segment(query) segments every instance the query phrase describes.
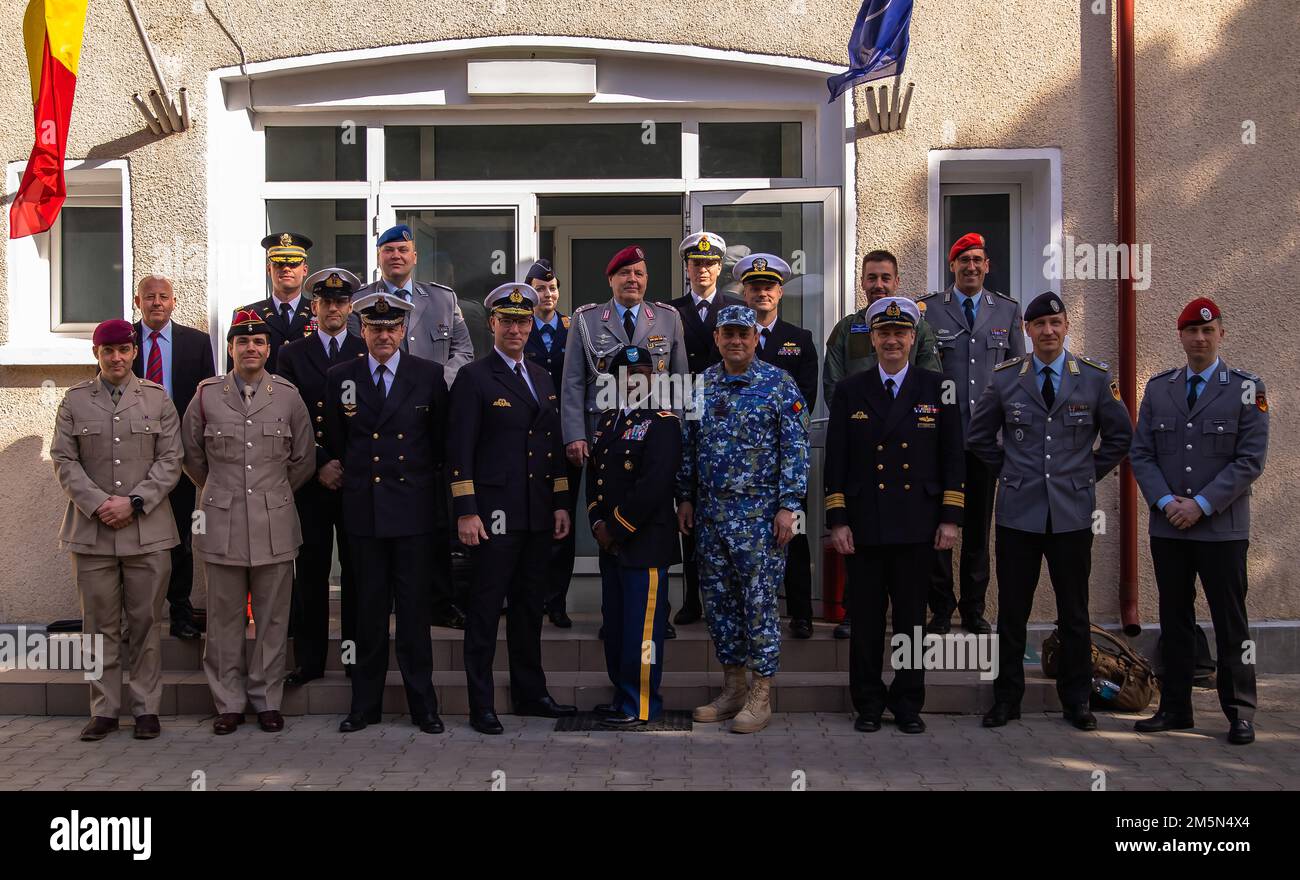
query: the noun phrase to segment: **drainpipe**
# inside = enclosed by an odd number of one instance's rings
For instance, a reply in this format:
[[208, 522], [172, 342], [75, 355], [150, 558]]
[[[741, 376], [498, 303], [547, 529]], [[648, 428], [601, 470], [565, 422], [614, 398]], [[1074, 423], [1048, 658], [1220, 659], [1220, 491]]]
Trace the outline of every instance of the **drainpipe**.
[[[1131, 249], [1136, 247], [1135, 121], [1135, 83], [1134, 0], [1116, 0], [1117, 58], [1116, 84], [1118, 216], [1118, 238]], [[1130, 462], [1126, 457], [1120, 467], [1120, 534], [1121, 544], [1119, 593], [1121, 622], [1125, 633], [1133, 637], [1140, 633], [1138, 601], [1137, 548], [1137, 491]], [[1121, 394], [1131, 421], [1135, 420], [1136, 382], [1136, 313], [1133, 278], [1124, 276], [1117, 282], [1117, 300], [1119, 349], [1118, 378]]]

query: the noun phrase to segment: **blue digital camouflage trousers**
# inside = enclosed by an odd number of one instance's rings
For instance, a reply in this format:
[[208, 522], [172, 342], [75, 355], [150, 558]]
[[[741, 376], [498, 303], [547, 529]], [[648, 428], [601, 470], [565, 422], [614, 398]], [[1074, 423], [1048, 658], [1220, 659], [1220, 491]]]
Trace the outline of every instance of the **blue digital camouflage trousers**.
[[778, 599], [778, 589], [783, 580], [786, 560], [784, 548], [777, 547], [771, 518], [757, 517], [717, 521], [696, 519], [696, 549], [699, 571], [699, 582], [705, 618], [719, 662], [725, 665], [742, 665], [765, 677], [774, 675], [778, 671], [781, 638]]

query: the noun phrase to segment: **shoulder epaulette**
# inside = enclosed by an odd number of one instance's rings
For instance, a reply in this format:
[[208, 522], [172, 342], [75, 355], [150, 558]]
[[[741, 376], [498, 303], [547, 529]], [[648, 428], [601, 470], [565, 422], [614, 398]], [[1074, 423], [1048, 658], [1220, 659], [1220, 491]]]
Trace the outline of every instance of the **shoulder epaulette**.
[[1019, 364], [1025, 360], [1025, 356], [1019, 356], [1004, 361], [994, 366], [994, 371], [999, 371]]
[[455, 292], [453, 288], [449, 286], [435, 282], [422, 282], [429, 286], [442, 289], [454, 293]]
[[668, 302], [658, 301], [654, 301], [653, 305], [661, 307], [673, 313], [677, 313], [677, 309]]
[[97, 378], [90, 378], [77, 383], [69, 387], [69, 391], [75, 390], [92, 386], [95, 382]]
[[1154, 374], [1149, 381], [1153, 381], [1156, 379], [1165, 377], [1176, 372], [1181, 368], [1175, 367]]
[[916, 298], [917, 302], [939, 295], [940, 291], [931, 291]]
[[1076, 359], [1096, 369], [1103, 371], [1108, 371], [1109, 367], [1107, 363], [1100, 361], [1094, 360], [1082, 355], [1076, 355]]
[[200, 382], [198, 387], [202, 387], [212, 385], [219, 384], [226, 381], [226, 374], [220, 374], [205, 379]]
[[1229, 367], [1230, 371], [1253, 381], [1258, 381], [1260, 377], [1258, 375], [1246, 370], [1234, 367]]
[[1008, 294], [998, 291], [993, 291], [994, 295], [1018, 304], [1018, 302], [1015, 298]]
[[597, 308], [599, 304], [597, 303], [588, 303], [578, 307], [578, 308], [573, 311], [572, 316], [576, 316], [590, 310]]
[[157, 389], [165, 392], [165, 387], [162, 385], [147, 379], [148, 378], [137, 378], [138, 383], [143, 387], [148, 387]]
[[297, 388], [290, 381], [277, 374], [269, 373], [268, 375], [270, 379], [278, 383], [293, 388]]

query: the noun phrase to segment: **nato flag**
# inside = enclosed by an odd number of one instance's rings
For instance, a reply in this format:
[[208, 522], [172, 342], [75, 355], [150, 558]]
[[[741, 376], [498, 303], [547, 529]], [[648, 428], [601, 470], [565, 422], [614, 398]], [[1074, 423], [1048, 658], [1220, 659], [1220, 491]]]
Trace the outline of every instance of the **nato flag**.
[[912, 0], [864, 0], [848, 43], [849, 69], [844, 73], [827, 78], [831, 102], [846, 90], [857, 84], [902, 73], [909, 44], [909, 27], [913, 4]]

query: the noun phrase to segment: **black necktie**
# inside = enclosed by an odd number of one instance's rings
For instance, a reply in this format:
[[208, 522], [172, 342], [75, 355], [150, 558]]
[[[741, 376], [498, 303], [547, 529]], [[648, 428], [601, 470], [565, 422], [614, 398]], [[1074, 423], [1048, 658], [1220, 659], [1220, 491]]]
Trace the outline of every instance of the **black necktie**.
[[524, 390], [536, 401], [536, 398], [524, 375], [522, 363], [516, 363], [514, 369], [516, 375], [523, 386]]
[[1189, 389], [1187, 399], [1187, 405], [1189, 412], [1193, 409], [1198, 398], [1197, 391], [1200, 385], [1205, 380], [1199, 375], [1193, 375], [1189, 381]]
[[1049, 410], [1054, 406], [1056, 395], [1052, 380], [1055, 371], [1050, 367], [1045, 367], [1043, 371], [1043, 382], [1041, 391], [1043, 399]]
[[328, 352], [328, 357], [331, 362], [337, 358], [338, 352], [338, 342], [336, 337], [331, 337]]
[[281, 303], [281, 315], [286, 327], [290, 326], [292, 324], [293, 316], [293, 309], [290, 303]]
[[967, 297], [964, 302], [963, 305], [964, 314], [969, 327], [973, 328], [975, 321], [975, 317], [973, 305], [973, 298]]
[[894, 379], [892, 377], [886, 379], [884, 386], [890, 395], [892, 400], [896, 396], [895, 391], [896, 384]]
[[381, 403], [386, 402], [386, 389], [384, 379], [386, 368], [385, 364], [380, 364], [376, 370], [376, 387]]
[[631, 309], [624, 312], [623, 325], [627, 341], [631, 344], [634, 334], [636, 321]]
[[761, 346], [765, 351], [766, 345], [769, 340], [771, 332], [769, 328], [764, 327], [761, 331], [760, 335], [761, 337]]

